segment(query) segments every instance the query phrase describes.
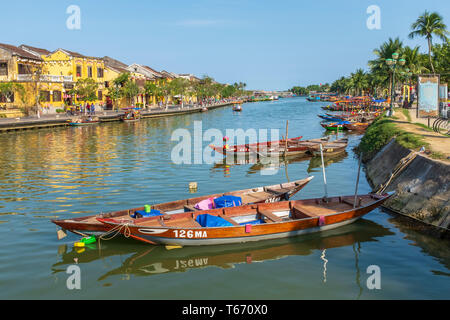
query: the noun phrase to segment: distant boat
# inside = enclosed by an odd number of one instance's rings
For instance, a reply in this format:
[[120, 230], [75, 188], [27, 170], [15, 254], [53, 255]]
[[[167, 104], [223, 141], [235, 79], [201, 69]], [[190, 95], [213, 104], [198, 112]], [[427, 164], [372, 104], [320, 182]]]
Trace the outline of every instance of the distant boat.
[[99, 118], [97, 117], [84, 116], [76, 119], [67, 120], [71, 126], [82, 126], [96, 124], [100, 122]]
[[234, 108], [232, 110], [237, 112], [241, 112], [242, 110], [241, 104], [240, 106], [239, 104], [232, 107]]

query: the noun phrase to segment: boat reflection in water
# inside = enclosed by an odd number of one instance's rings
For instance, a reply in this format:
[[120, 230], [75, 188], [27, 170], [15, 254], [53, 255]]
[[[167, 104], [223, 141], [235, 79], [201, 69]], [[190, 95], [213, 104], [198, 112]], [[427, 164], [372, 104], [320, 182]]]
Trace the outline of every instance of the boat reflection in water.
[[[217, 267], [225, 269], [232, 268], [238, 264], [249, 264], [255, 262], [261, 262], [286, 258], [290, 256], [309, 256], [316, 250], [322, 250], [321, 258], [324, 262], [324, 281], [326, 281], [326, 265], [334, 264], [331, 259], [326, 260], [325, 251], [330, 249], [357, 245], [360, 249], [361, 243], [374, 241], [378, 238], [393, 234], [389, 229], [369, 220], [362, 219], [355, 223], [341, 228], [324, 232], [319, 235], [307, 235], [295, 238], [263, 241], [253, 243], [213, 246], [187, 247], [169, 250], [162, 246], [130, 246], [129, 239], [117, 239], [101, 242], [101, 249], [96, 244], [91, 248], [87, 248], [81, 252], [76, 250], [66, 252], [67, 247], [61, 247], [59, 254], [63, 260], [54, 264], [52, 268], [54, 272], [64, 272], [64, 266], [71, 264], [76, 260], [78, 264], [90, 263], [96, 260], [118, 255], [132, 255], [123, 261], [122, 265], [112, 269], [101, 276], [98, 280], [100, 281], [115, 275], [126, 275], [147, 276], [164, 273], [183, 272], [188, 270], [209, 267]], [[355, 255], [360, 254], [355, 251]]]
[[[339, 163], [343, 161], [347, 158], [348, 155], [347, 151], [343, 151], [345, 152], [336, 155], [324, 158], [324, 163], [325, 167], [327, 167], [335, 163]], [[309, 165], [307, 171], [308, 173], [320, 171], [317, 169], [321, 169], [322, 165], [322, 161], [320, 157], [314, 157], [310, 159]]]
[[[290, 164], [300, 163], [305, 161], [309, 161], [309, 165], [307, 171], [308, 173], [315, 172], [322, 166], [321, 157], [313, 157], [309, 155], [303, 155], [299, 156], [292, 156], [285, 159], [280, 158], [272, 159], [274, 161], [262, 162], [255, 158], [237, 159], [224, 158], [222, 161], [215, 163], [211, 169], [211, 171], [216, 172], [220, 170], [223, 170], [225, 176], [230, 175], [231, 173], [231, 169], [236, 166], [247, 165], [251, 165], [247, 171], [247, 174], [252, 174], [259, 173], [264, 170], [276, 170], [285, 167], [286, 171]], [[332, 164], [341, 162], [348, 157], [348, 152], [344, 150], [344, 152], [324, 158], [324, 165], [327, 167]]]

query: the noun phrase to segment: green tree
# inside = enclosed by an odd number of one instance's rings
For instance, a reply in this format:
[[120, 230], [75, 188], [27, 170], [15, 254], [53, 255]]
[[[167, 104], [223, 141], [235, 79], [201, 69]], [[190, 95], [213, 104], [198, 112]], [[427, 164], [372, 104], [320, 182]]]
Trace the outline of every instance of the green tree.
[[129, 79], [124, 85], [122, 88], [123, 95], [128, 98], [130, 106], [134, 104], [134, 99], [140, 92], [140, 90], [138, 86], [134, 80]]
[[2, 82], [4, 83], [0, 83], [0, 95], [4, 96], [8, 102], [12, 102], [15, 92], [17, 92], [21, 98], [22, 102], [24, 102], [25, 96], [25, 88], [21, 84], [13, 82]]
[[362, 94], [364, 90], [368, 89], [369, 84], [367, 74], [361, 69], [357, 69], [356, 72], [351, 74], [350, 78], [351, 86], [354, 90], [356, 95], [360, 95]]
[[76, 83], [74, 89], [75, 92], [81, 101], [86, 102], [92, 102], [98, 100], [97, 96], [98, 84], [91, 78], [88, 78], [84, 79], [79, 79]]
[[433, 59], [436, 71], [441, 75], [441, 82], [450, 82], [450, 45], [448, 41], [442, 44], [434, 45], [433, 50]]
[[430, 12], [426, 11], [411, 25], [412, 32], [408, 36], [412, 39], [418, 36], [426, 38], [428, 43], [428, 51], [429, 61], [431, 68], [432, 72], [435, 73], [435, 71], [432, 60], [432, 47], [433, 49], [432, 41], [433, 35], [436, 36], [446, 42], [447, 38], [448, 31], [446, 30], [446, 26], [443, 22], [443, 17], [436, 12], [429, 13]]

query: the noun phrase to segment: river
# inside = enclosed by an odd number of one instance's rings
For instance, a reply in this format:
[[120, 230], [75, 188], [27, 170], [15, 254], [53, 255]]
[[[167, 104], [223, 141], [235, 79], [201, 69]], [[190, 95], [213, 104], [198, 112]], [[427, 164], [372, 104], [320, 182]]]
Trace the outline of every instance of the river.
[[[202, 195], [278, 183], [314, 175], [314, 179], [293, 199], [320, 197], [325, 193], [321, 165], [319, 159], [296, 159], [270, 167], [251, 163], [247, 164], [206, 163], [176, 164], [171, 154], [179, 142], [172, 139], [175, 129], [186, 129], [188, 134], [201, 124], [202, 130], [217, 129], [225, 135], [227, 129], [278, 129], [280, 136], [285, 134], [287, 120], [289, 120], [289, 137], [317, 138], [326, 135], [318, 117], [324, 103], [307, 101], [303, 98], [287, 98], [276, 101], [243, 104], [243, 112], [233, 112], [230, 106], [201, 113], [154, 119], [144, 119], [135, 123], [102, 123], [94, 126], [45, 129], [0, 134], [0, 299], [295, 299], [450, 299], [450, 242], [429, 237], [401, 219], [377, 209], [352, 225], [319, 234], [259, 243], [168, 250], [164, 247], [156, 247], [119, 237], [82, 249], [75, 249], [72, 244], [80, 238], [72, 234], [59, 241], [56, 236], [57, 227], [49, 221], [54, 218], [70, 218]], [[329, 195], [350, 195], [354, 193], [359, 162], [352, 151], [362, 136], [355, 134], [339, 133], [349, 138], [349, 145], [344, 155], [326, 162], [327, 191]], [[71, 274], [66, 271], [73, 265], [79, 266], [82, 288], [70, 290], [66, 283]], [[362, 171], [359, 187], [359, 193], [369, 193], [371, 189]], [[188, 183], [194, 181], [199, 184], [196, 194], [189, 193]], [[204, 155], [209, 142], [204, 140], [200, 150]], [[378, 276], [378, 287], [373, 287], [375, 272]], [[199, 152], [194, 150], [192, 154], [193, 160]]]

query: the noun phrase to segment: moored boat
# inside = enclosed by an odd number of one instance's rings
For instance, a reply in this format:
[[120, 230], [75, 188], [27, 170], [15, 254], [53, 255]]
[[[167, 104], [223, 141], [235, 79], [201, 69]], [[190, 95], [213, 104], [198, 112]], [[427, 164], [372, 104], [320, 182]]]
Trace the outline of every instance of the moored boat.
[[240, 104], [236, 104], [238, 105], [234, 105], [232, 109], [233, 111], [240, 112], [242, 111], [242, 108]]
[[257, 149], [256, 147], [249, 147], [250, 151], [254, 154], [261, 157], [287, 156], [297, 156], [309, 153], [309, 148], [318, 145], [326, 143], [329, 141], [329, 137], [324, 137], [322, 138], [306, 140], [288, 141], [288, 143], [281, 143], [275, 144], [265, 147], [261, 147]]
[[[329, 156], [333, 156], [341, 153], [345, 151], [348, 144], [348, 139], [346, 138], [342, 138], [340, 139], [331, 141], [321, 144], [317, 144], [313, 146], [309, 147], [309, 153], [310, 153], [314, 156], [320, 156], [323, 154], [324, 157]], [[321, 145], [322, 147], [322, 153], [321, 150]]]
[[[251, 154], [256, 150], [269, 148], [273, 145], [285, 145], [286, 141], [287, 140], [283, 140], [263, 142], [248, 144], [240, 145], [228, 146], [228, 144], [224, 144], [223, 146], [215, 146], [214, 144], [210, 144], [209, 147], [221, 154], [229, 156], [247, 156]], [[294, 143], [302, 139], [302, 136], [288, 139], [288, 143]]]
[[99, 222], [96, 218], [112, 218], [131, 222], [138, 217], [157, 213], [158, 211], [168, 215], [186, 212], [192, 212], [201, 211], [203, 205], [197, 205], [202, 201], [229, 196], [240, 197], [242, 204], [273, 202], [287, 200], [306, 186], [314, 177], [307, 177], [307, 178], [290, 182], [274, 185], [265, 186], [217, 194], [213, 194], [209, 195], [164, 203], [156, 204], [151, 206], [150, 214], [145, 212], [145, 207], [140, 207], [100, 214], [68, 219], [51, 220], [54, 223], [65, 230], [84, 235], [101, 235], [110, 230], [109, 226]]
[[388, 193], [382, 195], [372, 194], [311, 199], [248, 205], [236, 207], [215, 209], [201, 212], [190, 212], [139, 219], [132, 221], [123, 221], [112, 218], [97, 218], [100, 222], [128, 237], [151, 244], [163, 245], [191, 246], [228, 244], [284, 238], [334, 229], [354, 222], [379, 206], [394, 193]]
[[141, 109], [137, 108], [132, 107], [128, 108], [123, 108], [124, 111], [124, 115], [122, 115], [121, 120], [125, 122], [133, 122], [138, 121], [141, 119], [141, 115], [139, 111]]
[[96, 124], [100, 122], [99, 118], [98, 117], [84, 116], [79, 118], [68, 120], [67, 120], [71, 126], [80, 126]]
[[351, 122], [347, 121], [341, 121], [339, 122], [325, 123], [321, 123], [321, 126], [326, 129], [330, 131], [337, 131], [344, 130], [345, 128], [344, 124], [349, 123]]
[[344, 127], [349, 130], [356, 131], [361, 131], [361, 132], [366, 130], [369, 125], [369, 123], [365, 122], [366, 123], [357, 122], [355, 123], [350, 123], [344, 124]]

